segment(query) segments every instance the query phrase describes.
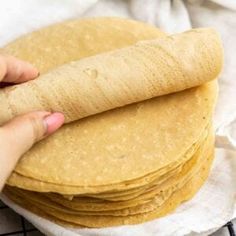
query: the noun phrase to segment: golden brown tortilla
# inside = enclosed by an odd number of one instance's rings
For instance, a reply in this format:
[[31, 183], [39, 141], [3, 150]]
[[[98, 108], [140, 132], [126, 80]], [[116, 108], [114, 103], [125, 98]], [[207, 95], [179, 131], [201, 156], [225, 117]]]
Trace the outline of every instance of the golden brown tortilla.
[[[72, 200], [68, 200], [64, 198], [59, 195], [55, 197], [55, 194], [49, 194], [33, 192], [17, 189], [19, 188], [9, 188], [14, 193], [18, 193], [22, 197], [28, 199], [32, 201], [36, 204], [42, 204], [48, 207], [54, 208], [63, 212], [68, 212], [72, 214], [87, 215], [108, 215], [121, 216], [134, 214], [138, 214], [150, 211], [154, 208], [161, 205], [173, 192], [182, 187], [187, 182], [195, 175], [196, 175], [206, 158], [206, 152], [208, 152], [210, 146], [214, 145], [213, 133], [212, 130], [209, 134], [207, 139], [194, 155], [194, 157], [184, 165], [180, 173], [173, 178], [169, 179], [165, 181], [160, 185], [155, 185], [153, 190], [147, 191], [141, 195], [131, 200], [118, 202], [112, 202], [106, 201], [94, 202], [87, 198], [76, 198], [76, 197]], [[142, 207], [148, 203], [149, 207]]]
[[[213, 139], [208, 143], [208, 137], [212, 137], [211, 122], [217, 95], [217, 81], [203, 83], [215, 78], [222, 67], [222, 51], [219, 39], [216, 33], [209, 29], [194, 30], [186, 33], [168, 37], [158, 29], [139, 22], [116, 18], [95, 18], [89, 19], [70, 21], [43, 29], [21, 38], [6, 46], [2, 51], [29, 61], [41, 70], [42, 76], [30, 85], [26, 84], [9, 90], [0, 91], [0, 98], [3, 102], [1, 118], [7, 120], [12, 116], [26, 110], [27, 102], [18, 99], [20, 95], [32, 97], [31, 104], [52, 110], [59, 108], [57, 102], [60, 101], [68, 122], [89, 115], [103, 111], [108, 111], [82, 119], [64, 126], [53, 135], [38, 143], [22, 157], [8, 181], [9, 185], [28, 190], [34, 191], [34, 193], [10, 187], [5, 190], [6, 194], [17, 203], [38, 214], [66, 225], [93, 227], [102, 227], [115, 225], [140, 223], [167, 214], [184, 201], [192, 197], [198, 190], [207, 177], [213, 157]], [[201, 86], [135, 103], [133, 102], [199, 85]], [[108, 110], [129, 103], [133, 104], [111, 110]], [[153, 41], [141, 42], [138, 41], [153, 39]], [[52, 98], [55, 91], [59, 94]], [[158, 78], [157, 85], [153, 78]], [[81, 91], [75, 89], [79, 85]], [[115, 81], [110, 85], [110, 79]]]
[[[182, 33], [162, 38], [149, 41], [143, 41], [125, 48], [85, 58], [66, 64], [51, 71], [47, 74], [41, 76], [37, 79], [9, 88], [0, 89], [0, 98], [3, 108], [1, 109], [0, 124], [8, 120], [17, 115], [25, 113], [34, 110], [46, 110], [63, 112], [65, 116], [65, 122], [67, 123], [108, 110], [148, 99], [162, 95], [184, 90], [185, 89], [201, 85], [216, 78], [219, 74], [221, 70], [223, 62], [223, 53], [220, 38], [215, 30], [207, 29], [196, 29]], [[110, 39], [104, 37], [105, 42]]]
[[[188, 182], [180, 189], [175, 192], [171, 196], [168, 200], [159, 207], [155, 208], [151, 211], [146, 213], [126, 216], [90, 216], [70, 214], [46, 207], [42, 205], [38, 204], [33, 204], [29, 199], [25, 199], [16, 194], [11, 193], [6, 191], [5, 192], [10, 198], [18, 204], [40, 215], [42, 211], [47, 214], [49, 219], [51, 218], [51, 220], [58, 219], [62, 225], [66, 225], [71, 224], [75, 227], [78, 223], [78, 226], [91, 227], [105, 227], [118, 225], [131, 224], [135, 224], [140, 223], [154, 219], [165, 215], [174, 210], [180, 203], [189, 199], [194, 196], [194, 195], [205, 181], [209, 173], [210, 167], [214, 156], [211, 150], [211, 153], [207, 159], [202, 163], [202, 167], [198, 173]], [[210, 152], [210, 146], [209, 149]]]

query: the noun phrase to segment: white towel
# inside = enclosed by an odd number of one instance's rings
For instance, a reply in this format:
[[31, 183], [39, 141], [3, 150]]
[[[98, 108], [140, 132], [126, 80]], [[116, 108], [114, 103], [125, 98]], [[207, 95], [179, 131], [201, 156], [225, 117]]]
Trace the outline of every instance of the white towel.
[[76, 235], [95, 236], [137, 236], [200, 235], [207, 235], [223, 225], [229, 220], [236, 216], [236, 211], [234, 211], [236, 187], [236, 160], [235, 156], [236, 144], [236, 43], [236, 0], [191, 0], [187, 1], [177, 0], [132, 0], [128, 1], [122, 0], [69, 0], [65, 1], [51, 0], [10, 0], [0, 2], [0, 46], [24, 34], [47, 25], [70, 18], [89, 16], [119, 16], [137, 19], [151, 23], [170, 33], [179, 32], [194, 27], [213, 26], [222, 34], [225, 51], [225, 63], [224, 70], [220, 78], [220, 93], [215, 118], [215, 124], [217, 128], [217, 155], [210, 176], [205, 184], [193, 199], [183, 204], [173, 213], [165, 217], [139, 225], [124, 226], [100, 229], [71, 229], [60, 226], [39, 217], [19, 207], [2, 195], [2, 200], [20, 214], [24, 216], [43, 232], [47, 235], [59, 235], [72, 236]]

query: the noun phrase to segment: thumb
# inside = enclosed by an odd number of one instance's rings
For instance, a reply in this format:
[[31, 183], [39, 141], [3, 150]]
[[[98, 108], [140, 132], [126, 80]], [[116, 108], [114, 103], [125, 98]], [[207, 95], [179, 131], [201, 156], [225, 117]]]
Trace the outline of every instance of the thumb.
[[63, 114], [59, 113], [55, 113], [36, 111], [38, 112], [33, 112], [20, 116], [16, 117], [10, 121], [0, 128], [0, 140], [4, 140], [3, 141], [5, 145], [0, 144], [1, 148], [5, 149], [5, 154], [13, 157], [14, 156], [19, 157], [32, 147], [33, 144], [41, 139], [57, 130], [64, 122], [64, 118]]
[[31, 148], [34, 143], [57, 130], [64, 122], [64, 118], [63, 114], [59, 113], [41, 112], [33, 112], [20, 116], [13, 119], [0, 128], [0, 184], [0, 192], [6, 180], [14, 168], [17, 162], [22, 155]]

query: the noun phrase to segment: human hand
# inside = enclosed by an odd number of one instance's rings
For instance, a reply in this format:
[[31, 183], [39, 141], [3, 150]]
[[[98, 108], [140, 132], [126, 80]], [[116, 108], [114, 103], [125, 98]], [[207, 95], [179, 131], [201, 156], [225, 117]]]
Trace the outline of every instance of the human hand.
[[[34, 111], [24, 115], [18, 116], [8, 122], [0, 127], [0, 192], [3, 187], [7, 179], [13, 170], [20, 157], [28, 150], [31, 148], [34, 143], [51, 134], [59, 128], [64, 122], [64, 118], [63, 114], [59, 113], [53, 113], [45, 111]], [[0, 87], [11, 84], [21, 83], [36, 78], [39, 74], [36, 68], [34, 68], [31, 64], [17, 59], [13, 57], [4, 55], [0, 55]], [[1, 100], [0, 102], [0, 108], [1, 106]]]

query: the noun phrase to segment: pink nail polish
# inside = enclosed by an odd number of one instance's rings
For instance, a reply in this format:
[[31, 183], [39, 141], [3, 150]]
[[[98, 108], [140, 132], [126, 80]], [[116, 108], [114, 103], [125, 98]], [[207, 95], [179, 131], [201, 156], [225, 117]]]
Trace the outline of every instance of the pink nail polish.
[[47, 135], [52, 133], [58, 129], [64, 122], [65, 119], [63, 114], [58, 112], [54, 112], [56, 113], [53, 113], [45, 118], [44, 121], [46, 125], [47, 129], [46, 133]]

